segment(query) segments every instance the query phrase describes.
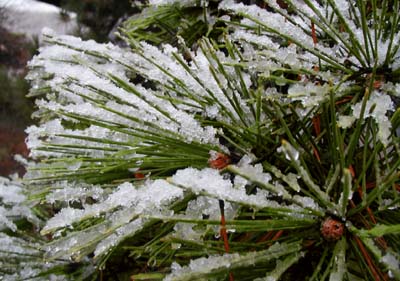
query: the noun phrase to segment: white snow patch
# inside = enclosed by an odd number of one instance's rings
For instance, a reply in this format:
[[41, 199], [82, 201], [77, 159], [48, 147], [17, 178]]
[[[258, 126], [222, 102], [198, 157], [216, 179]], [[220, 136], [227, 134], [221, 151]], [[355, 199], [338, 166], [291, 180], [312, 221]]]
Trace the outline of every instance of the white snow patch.
[[7, 16], [3, 26], [14, 33], [23, 33], [32, 38], [40, 35], [43, 28], [46, 27], [50, 27], [58, 34], [72, 34], [78, 30], [77, 17], [76, 13], [71, 12], [61, 13], [61, 9], [53, 5], [33, 0], [0, 0], [0, 7], [4, 8]]

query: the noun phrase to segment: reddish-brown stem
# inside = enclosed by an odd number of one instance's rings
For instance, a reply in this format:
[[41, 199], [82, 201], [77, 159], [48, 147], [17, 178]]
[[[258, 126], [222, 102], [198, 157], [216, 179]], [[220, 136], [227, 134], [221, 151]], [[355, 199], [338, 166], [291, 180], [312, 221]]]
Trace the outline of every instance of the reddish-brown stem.
[[354, 169], [352, 165], [350, 165], [349, 168], [349, 170], [351, 174], [351, 175], [353, 179], [356, 175]]
[[[221, 223], [220, 234], [223, 240], [224, 244], [224, 248], [226, 253], [229, 253], [230, 249], [228, 239], [226, 228], [226, 223], [224, 213], [224, 202], [223, 200], [219, 200], [219, 204], [221, 216]], [[234, 278], [232, 273], [230, 271], [229, 275], [229, 279], [230, 281], [234, 281]]]
[[[368, 221], [360, 214], [358, 214], [358, 217], [365, 227], [365, 228], [370, 229], [371, 227]], [[351, 208], [355, 208], [356, 206], [356, 205], [353, 200], [350, 200], [350, 204]]]
[[279, 230], [273, 237], [273, 238], [270, 240], [275, 241], [281, 237], [283, 233], [283, 230]]
[[321, 161], [318, 150], [313, 146], [312, 145], [313, 153], [318, 162], [321, 163]]
[[[377, 222], [371, 209], [369, 208], [371, 207], [366, 207], [367, 212], [373, 224], [376, 224]], [[361, 199], [363, 195], [363, 193], [361, 187], [358, 187], [358, 192]]]
[[316, 33], [315, 26], [313, 22], [311, 22], [311, 27], [312, 37], [314, 45], [315, 47], [317, 43], [317, 38]]
[[388, 280], [387, 279], [379, 270], [376, 266], [365, 247], [360, 239], [356, 236], [354, 236], [354, 240], [355, 240], [364, 258], [370, 269], [373, 276], [376, 281], [384, 280]]
[[319, 136], [321, 132], [320, 120], [320, 116], [318, 115], [316, 115], [316, 116], [312, 118], [313, 128], [314, 126], [314, 131], [316, 136]]
[[335, 105], [338, 105], [349, 102], [351, 100], [352, 100], [353, 97], [349, 96], [347, 96], [340, 100], [335, 102]]
[[366, 189], [371, 189], [376, 187], [376, 183], [374, 182], [368, 182], [370, 183], [366, 183]]
[[273, 234], [274, 232], [272, 231], [270, 231], [268, 232], [261, 237], [257, 242], [257, 243], [261, 243], [266, 241], [271, 240], [272, 236], [273, 238]]
[[230, 249], [228, 240], [227, 233], [225, 225], [225, 219], [223, 215], [221, 215], [221, 223], [220, 234], [223, 240], [224, 244], [224, 248], [226, 253], [229, 253]]
[[252, 233], [248, 232], [247, 232], [243, 234], [237, 238], [235, 240], [239, 242], [245, 242], [250, 240], [253, 235]]
[[377, 222], [372, 211], [370, 207], [367, 207], [366, 209], [371, 220], [374, 225], [378, 223]]

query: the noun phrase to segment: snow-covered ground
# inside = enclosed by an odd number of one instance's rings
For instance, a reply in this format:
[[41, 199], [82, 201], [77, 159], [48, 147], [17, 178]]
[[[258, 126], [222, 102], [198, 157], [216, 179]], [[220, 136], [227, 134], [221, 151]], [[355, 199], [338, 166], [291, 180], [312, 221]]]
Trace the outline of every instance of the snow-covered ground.
[[33, 38], [40, 35], [43, 28], [48, 27], [54, 30], [55, 33], [60, 34], [72, 34], [78, 30], [77, 17], [75, 13], [70, 12], [62, 14], [60, 8], [53, 5], [33, 0], [0, 0], [0, 7], [5, 8], [6, 19], [4, 25], [9, 31], [16, 33], [21, 33], [25, 34], [29, 37]]

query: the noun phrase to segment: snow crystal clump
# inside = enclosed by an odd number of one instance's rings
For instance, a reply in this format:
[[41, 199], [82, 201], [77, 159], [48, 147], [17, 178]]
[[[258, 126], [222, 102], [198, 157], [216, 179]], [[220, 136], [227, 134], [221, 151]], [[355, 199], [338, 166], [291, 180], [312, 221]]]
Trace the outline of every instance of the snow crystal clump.
[[296, 194], [293, 198], [296, 202], [301, 204], [302, 207], [315, 210], [322, 210], [318, 204], [310, 197], [304, 197], [297, 195]]
[[322, 86], [320, 85], [316, 85], [313, 83], [308, 83], [304, 85], [300, 84], [295, 84], [291, 86], [288, 90], [288, 96], [293, 100], [300, 100], [304, 107], [313, 107], [318, 105], [328, 98], [330, 86], [326, 84]]
[[[363, 118], [364, 119], [371, 117], [375, 120], [379, 128], [378, 133], [378, 137], [384, 146], [388, 145], [391, 127], [391, 123], [389, 119], [386, 115], [388, 111], [394, 111], [394, 105], [390, 97], [390, 96], [384, 94], [377, 91], [373, 91], [371, 95], [370, 99], [367, 101]], [[353, 112], [353, 116], [358, 119], [360, 117], [363, 101], [362, 101], [352, 106]]]
[[226, 267], [224, 268], [229, 268], [232, 262], [240, 259], [240, 255], [237, 253], [232, 254], [225, 254], [221, 256], [211, 256], [207, 258], [202, 257], [195, 260], [191, 260], [188, 266], [181, 267], [176, 262], [172, 267], [172, 273], [167, 276], [163, 281], [168, 281], [175, 280], [175, 278], [184, 275], [190, 275], [191, 273], [202, 274], [200, 273], [206, 274], [211, 272], [216, 269]]
[[255, 195], [247, 195], [245, 188], [239, 189], [234, 188], [230, 180], [224, 178], [216, 169], [206, 168], [202, 170], [198, 170], [193, 168], [188, 168], [177, 171], [175, 175], [171, 178], [171, 182], [183, 188], [192, 190], [195, 194], [211, 196], [220, 199], [242, 204], [260, 209], [270, 206], [275, 203], [266, 199], [268, 194], [265, 190], [261, 190]]
[[354, 116], [350, 116], [340, 115], [338, 118], [338, 119], [337, 123], [340, 128], [346, 129], [351, 127], [356, 119]]
[[262, 164], [259, 163], [254, 165], [250, 164], [254, 159], [254, 155], [246, 155], [241, 158], [241, 159], [237, 165], [240, 168], [241, 172], [253, 180], [255, 180], [262, 183], [266, 183], [270, 182], [271, 178], [271, 175], [267, 173], [264, 173], [263, 169]]
[[148, 180], [141, 186], [135, 187], [130, 183], [126, 182], [122, 184], [111, 194], [104, 200], [91, 205], [84, 205], [84, 209], [74, 209], [70, 207], [64, 208], [52, 218], [48, 220], [46, 225], [40, 233], [44, 234], [52, 232], [59, 228], [70, 226], [74, 223], [84, 219], [96, 217], [101, 215], [105, 219], [97, 224], [83, 231], [73, 232], [66, 236], [58, 239], [50, 246], [46, 247], [46, 257], [69, 257], [76, 256], [79, 261], [79, 252], [83, 245], [92, 245], [95, 250], [96, 256], [105, 254], [108, 250], [144, 227], [148, 220], [139, 217], [146, 216], [152, 217], [162, 215], [170, 216], [173, 212], [166, 207], [183, 197], [183, 190], [171, 184], [164, 180]]
[[22, 188], [18, 185], [17, 184], [12, 182], [8, 179], [3, 177], [0, 177], [0, 197], [3, 204], [7, 204], [20, 203], [24, 201], [26, 197], [26, 196], [22, 194]]
[[211, 272], [218, 269], [229, 270], [229, 268], [235, 268], [239, 266], [243, 267], [248, 266], [254, 266], [260, 259], [264, 261], [278, 257], [288, 252], [297, 251], [298, 246], [292, 244], [291, 246], [278, 243], [275, 243], [266, 250], [255, 252], [251, 252], [241, 255], [237, 253], [220, 255], [221, 256], [210, 256], [207, 258], [203, 257], [190, 261], [189, 265], [183, 267], [176, 263], [173, 263], [171, 268], [173, 272], [165, 277], [164, 281], [179, 280], [192, 280], [192, 276], [206, 276]]
[[103, 201], [90, 205], [85, 205], [84, 209], [64, 208], [52, 218], [48, 220], [46, 226], [43, 228], [42, 233], [46, 233], [58, 228], [70, 226], [74, 223], [86, 218], [97, 217], [119, 207], [129, 208], [130, 207], [134, 207], [134, 213], [140, 213], [147, 212], [151, 213], [156, 211], [162, 209], [162, 205], [171, 200], [179, 198], [183, 196], [183, 190], [170, 184], [164, 180], [157, 180], [155, 181], [148, 181], [141, 188], [136, 188], [130, 183], [126, 182], [118, 186], [118, 188]]
[[90, 186], [92, 185], [85, 186], [81, 183], [75, 185], [71, 182], [70, 184], [65, 181], [59, 183], [54, 185], [54, 190], [46, 196], [46, 201], [51, 204], [57, 201], [64, 202], [84, 202], [86, 198], [90, 197], [95, 200], [99, 200], [104, 195], [104, 190], [98, 186]]
[[143, 228], [145, 223], [147, 220], [139, 218], [119, 228], [111, 235], [104, 239], [97, 245], [95, 250], [94, 253], [95, 257], [102, 255], [107, 251], [116, 245], [118, 245], [120, 242], [128, 237], [133, 236], [135, 233]]
[[[219, 220], [221, 215], [218, 200], [214, 198], [210, 198], [205, 196], [200, 196], [195, 199], [189, 202], [184, 215], [180, 215], [180, 217], [191, 219], [202, 219]], [[198, 228], [194, 229], [195, 224], [187, 223], [178, 223], [174, 227], [175, 232], [173, 235], [182, 239], [189, 240], [198, 241], [207, 229], [202, 229], [204, 230]], [[224, 211], [225, 219], [229, 221], [235, 217], [237, 209], [237, 205], [225, 201], [224, 207]], [[208, 226], [213, 229], [215, 234], [218, 235], [219, 226]]]
[[385, 264], [391, 269], [399, 270], [400, 269], [400, 265], [399, 261], [394, 255], [390, 253], [387, 253], [382, 257], [381, 262]]
[[398, 201], [391, 199], [383, 199], [381, 204], [380, 209], [386, 209], [386, 208], [390, 210], [394, 210], [400, 208], [400, 203], [395, 203]]
[[[149, 0], [149, 4], [153, 6], [169, 5], [177, 3], [182, 6], [192, 6], [197, 5], [195, 4], [199, 2], [196, 0]], [[207, 2], [206, 0], [205, 2]]]
[[[54, 36], [46, 33], [46, 42], [50, 44], [42, 47], [40, 54], [30, 62], [31, 71], [28, 78], [33, 85], [31, 92], [33, 95], [42, 88], [50, 87], [55, 91], [46, 95], [46, 99], [38, 99], [36, 103], [42, 111], [62, 112], [62, 118], [45, 122], [38, 127], [34, 126], [27, 129], [29, 136], [27, 142], [33, 157], [46, 156], [62, 156], [63, 152], [36, 149], [43, 146], [65, 144], [66, 138], [58, 135], [71, 135], [77, 138], [68, 138], [68, 145], [80, 145], [82, 154], [103, 158], [107, 152], [99, 147], [124, 149], [131, 138], [128, 130], [117, 132], [111, 128], [93, 125], [85, 129], [71, 130], [63, 126], [63, 121], [67, 120], [75, 123], [82, 117], [102, 123], [117, 125], [124, 128], [133, 128], [146, 132], [176, 137], [177, 131], [187, 143], [196, 142], [218, 145], [215, 128], [209, 126], [203, 127], [190, 112], [186, 112], [173, 106], [162, 98], [163, 92], [147, 88], [139, 83], [133, 84], [127, 74], [133, 70], [147, 79], [164, 85], [176, 80], [185, 81], [183, 92], [192, 92], [202, 96], [207, 94], [206, 86], [211, 87], [211, 91], [219, 94], [225, 105], [229, 104], [218, 85], [209, 72], [210, 64], [205, 56], [199, 54], [196, 58], [198, 68], [192, 66], [201, 79], [197, 82], [173, 56], [178, 51], [170, 45], [165, 45], [163, 51], [142, 42], [143, 57], [110, 44], [99, 44], [93, 41], [86, 41], [70, 36]], [[121, 145], [100, 143], [84, 138], [88, 136], [92, 139], [111, 139], [121, 143]], [[174, 79], [161, 71], [158, 66], [173, 71]], [[80, 169], [77, 161], [70, 169]], [[85, 149], [84, 146], [97, 147], [100, 149]], [[105, 102], [104, 106], [98, 107], [98, 101]], [[198, 109], [198, 105], [193, 105], [192, 110]]]
[[18, 182], [12, 181], [4, 177], [0, 177], [0, 229], [7, 228], [13, 231], [17, 231], [17, 227], [12, 220], [20, 218], [26, 218], [31, 222], [35, 224], [39, 224], [39, 219], [32, 213], [29, 207], [24, 204], [26, 197], [23, 193], [23, 188]]

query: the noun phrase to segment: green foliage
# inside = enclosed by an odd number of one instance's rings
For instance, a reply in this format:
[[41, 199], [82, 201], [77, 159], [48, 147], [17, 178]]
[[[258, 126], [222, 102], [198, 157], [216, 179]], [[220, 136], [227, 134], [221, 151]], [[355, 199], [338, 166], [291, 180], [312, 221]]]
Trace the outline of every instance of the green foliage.
[[209, 36], [216, 38], [223, 33], [222, 26], [215, 25], [209, 18], [214, 18], [217, 12], [217, 1], [210, 1], [207, 4], [200, 1], [194, 1], [197, 5], [180, 5], [179, 2], [171, 5], [159, 6], [160, 7], [151, 6], [144, 9], [139, 13], [125, 21], [121, 30], [126, 37], [140, 41], [143, 40], [156, 45], [165, 44], [178, 45], [178, 36], [182, 37], [187, 46], [192, 47], [202, 36]]
[[400, 279], [399, 260], [399, 233], [400, 113], [397, 102], [400, 94], [400, 84], [396, 75], [400, 68], [399, 44], [400, 1], [330, 1], [288, 1], [285, 6], [269, 0], [258, 6], [222, 1], [217, 6], [196, 6], [197, 1], [187, 1], [185, 5], [151, 6], [127, 21], [121, 30], [130, 49], [46, 34], [41, 54], [31, 62], [32, 96], [38, 96], [40, 126], [29, 128], [28, 143], [37, 162], [32, 164], [25, 178], [29, 190], [26, 202], [42, 217], [41, 235], [52, 235], [51, 240], [43, 246], [45, 260], [53, 262], [70, 258], [82, 270], [88, 268], [87, 259], [97, 266], [87, 276], [106, 279], [165, 280], [377, 280]]

